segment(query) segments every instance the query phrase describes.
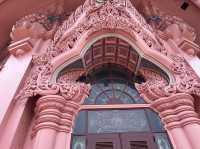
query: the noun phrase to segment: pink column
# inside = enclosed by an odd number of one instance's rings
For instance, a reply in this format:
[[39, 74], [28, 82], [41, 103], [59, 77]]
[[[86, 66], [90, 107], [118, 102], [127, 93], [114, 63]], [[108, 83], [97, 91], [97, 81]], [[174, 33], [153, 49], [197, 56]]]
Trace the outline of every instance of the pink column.
[[56, 131], [50, 128], [48, 128], [50, 129], [46, 128], [44, 129], [43, 129], [38, 132], [36, 137], [35, 140], [33, 149], [54, 149], [54, 145], [55, 141]]
[[184, 128], [185, 132], [193, 147], [193, 149], [199, 149], [200, 147], [199, 142], [200, 144], [200, 125], [198, 124], [192, 124], [184, 126]]
[[187, 101], [187, 105], [184, 106], [185, 110], [180, 115], [181, 122], [183, 126], [185, 132], [187, 136], [193, 147], [193, 149], [199, 149], [200, 147], [199, 143], [200, 139], [200, 120], [197, 113], [195, 112], [193, 102], [194, 104], [194, 98], [190, 95], [186, 95], [188, 94], [184, 95], [183, 94], [183, 98], [182, 96], [181, 99]]
[[75, 115], [79, 110], [80, 106], [83, 101], [88, 95], [89, 90], [90, 86], [83, 83], [69, 82], [71, 83], [65, 82], [64, 84], [60, 84], [59, 89], [60, 87], [60, 90], [59, 94], [61, 95], [50, 95], [44, 96], [38, 99], [36, 106], [36, 116], [35, 125], [33, 129], [33, 136], [35, 137], [35, 141], [33, 149], [70, 149], [71, 133], [72, 127]]
[[198, 141], [200, 137], [200, 128], [198, 123], [200, 122], [198, 116], [194, 111], [193, 99], [190, 95], [182, 93], [177, 93], [179, 94], [175, 94], [168, 97], [164, 97], [153, 101], [151, 105], [154, 110], [158, 111], [161, 118], [164, 123], [167, 130], [172, 140], [172, 142], [175, 148], [180, 149], [199, 149]]
[[71, 100], [66, 102], [64, 108], [63, 106], [62, 119], [62, 124], [60, 124], [60, 129], [58, 131], [56, 138], [55, 146], [54, 149], [68, 149], [70, 148], [71, 138], [71, 134], [73, 122], [76, 114], [79, 110], [80, 106], [80, 102], [76, 102], [75, 100]]
[[[0, 95], [1, 99], [0, 110], [0, 132], [2, 128], [3, 130], [3, 119], [6, 119], [6, 114], [8, 110], [9, 112], [9, 107], [15, 95], [20, 84], [23, 79], [30, 64], [32, 59], [32, 52], [38, 49], [40, 45], [41, 41], [39, 39], [38, 41], [34, 46], [33, 50], [31, 49], [29, 49], [33, 51], [26, 53], [25, 53], [22, 55], [17, 57], [13, 56], [16, 54], [10, 56], [7, 61], [4, 67], [0, 72]], [[17, 48], [22, 48], [23, 50], [24, 40], [22, 44], [19, 42], [15, 45], [17, 50]]]
[[168, 134], [171, 142], [174, 148], [175, 149], [193, 149], [189, 141], [188, 140], [184, 131], [182, 128], [177, 127], [172, 129], [167, 129]]
[[53, 149], [70, 149], [71, 139], [71, 132], [68, 133], [64, 132], [59, 132], [57, 135], [56, 139], [55, 148]]
[[22, 102], [23, 101], [19, 101], [14, 105], [11, 107], [13, 108], [10, 112], [9, 117], [6, 122], [4, 127], [1, 131], [0, 136], [0, 148], [6, 149], [10, 149], [14, 143], [15, 137], [17, 135], [17, 131], [19, 128], [21, 123], [19, 122], [24, 121], [23, 115], [26, 111], [27, 113], [26, 106], [26, 101]]
[[69, 149], [70, 147], [71, 139], [71, 135], [72, 127], [76, 113], [79, 111], [80, 106], [80, 102], [76, 102], [75, 100], [70, 100], [72, 101], [67, 101], [63, 110], [62, 116], [63, 114], [63, 120], [65, 124], [62, 127], [62, 131], [61, 129], [59, 133], [58, 133], [56, 138], [55, 149]]
[[33, 149], [54, 149], [54, 146], [56, 138], [57, 131], [60, 129], [60, 125], [62, 116], [62, 110], [65, 103], [65, 99], [63, 97], [55, 95], [50, 95], [48, 96], [44, 96], [38, 99], [36, 106], [36, 117], [35, 124], [33, 130], [33, 134], [35, 138], [34, 140], [35, 140], [34, 144]]

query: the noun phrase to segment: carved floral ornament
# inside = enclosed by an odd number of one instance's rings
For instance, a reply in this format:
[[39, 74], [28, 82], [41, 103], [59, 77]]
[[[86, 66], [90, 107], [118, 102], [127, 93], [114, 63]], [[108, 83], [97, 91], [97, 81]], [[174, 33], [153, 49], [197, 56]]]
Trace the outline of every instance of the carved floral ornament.
[[[90, 0], [87, 0], [84, 5], [77, 8], [75, 12], [66, 20], [56, 33], [54, 37], [54, 43], [55, 49], [61, 52], [72, 49], [81, 36], [85, 34], [90, 35], [90, 34], [103, 29], [111, 30], [122, 30], [130, 33], [132, 37], [137, 36], [143, 40], [145, 44], [153, 50], [156, 50], [166, 54], [165, 48], [162, 46], [153, 33], [153, 29], [148, 25], [144, 19], [132, 5], [129, 0], [109, 0], [104, 3], [100, 5], [95, 5], [94, 1]], [[74, 22], [79, 22], [78, 24]]]
[[136, 87], [142, 96], [146, 99], [148, 103], [151, 103], [156, 100], [163, 97], [168, 97], [177, 93], [187, 93], [187, 94], [200, 96], [200, 80], [199, 78], [192, 69], [187, 63], [183, 57], [177, 56], [172, 56], [173, 63], [171, 66], [171, 71], [175, 78], [175, 82], [173, 83], [168, 83], [168, 81], [162, 76], [151, 71], [152, 70], [144, 69], [140, 70], [141, 74], [145, 77], [146, 81], [145, 83], [140, 84], [136, 84]]
[[[51, 83], [50, 81], [52, 73], [52, 66], [49, 62], [45, 65], [38, 65], [38, 62], [33, 68], [31, 72], [29, 78], [28, 76], [26, 80], [24, 86], [14, 100], [18, 100], [25, 101], [30, 97], [38, 95], [44, 96], [51, 95], [59, 95], [63, 97], [68, 101], [71, 100], [76, 101], [80, 100], [77, 98], [81, 95], [83, 95], [88, 96], [90, 88], [90, 85], [88, 84], [77, 82], [76, 81], [82, 73], [82, 71], [78, 70], [74, 70], [72, 73], [70, 72], [64, 76], [60, 77], [58, 81], [55, 83]], [[39, 55], [37, 58], [40, 60]], [[40, 62], [43, 63], [43, 62], [44, 61]]]
[[[76, 9], [76, 10], [67, 20], [63, 22], [62, 26], [58, 28], [55, 35], [53, 40], [50, 45], [46, 53], [38, 56], [34, 56], [33, 60], [34, 66], [33, 70], [26, 82], [23, 89], [17, 97], [18, 98], [24, 98], [32, 96], [37, 94], [44, 95], [52, 95], [60, 93], [64, 93], [67, 88], [69, 88], [64, 85], [67, 84], [76, 88], [90, 88], [82, 83], [73, 83], [76, 81], [69, 82], [71, 81], [62, 82], [58, 82], [51, 85], [50, 80], [52, 73], [51, 59], [55, 57], [65, 50], [69, 50], [73, 47], [83, 34], [87, 33], [88, 35], [96, 31], [104, 29], [120, 29], [129, 32], [133, 37], [136, 35], [140, 37], [152, 50], [156, 50], [162, 53], [167, 54], [167, 52], [163, 46], [161, 45], [159, 40], [156, 40], [154, 32], [152, 28], [146, 23], [144, 19], [137, 11], [132, 5], [129, 0], [108, 0], [100, 5], [96, 5], [96, 2], [93, 0], [87, 0], [84, 4]], [[167, 84], [163, 82], [161, 83], [154, 76], [154, 79], [148, 80], [144, 83], [140, 85], [137, 85], [138, 90], [143, 94], [148, 90], [152, 95], [152, 101], [160, 97], [168, 96], [174, 93], [181, 92], [185, 92], [191, 94], [200, 95], [199, 78], [195, 75], [193, 71], [187, 64], [184, 59], [177, 56], [173, 56], [167, 55], [171, 60], [172, 58], [174, 62], [171, 68], [176, 80], [176, 84]], [[51, 30], [53, 25], [48, 25], [48, 20], [45, 16], [31, 15], [17, 22], [16, 27], [23, 25], [24, 20], [34, 23], [39, 21], [47, 30]], [[36, 18], [31, 21], [30, 18]], [[89, 89], [85, 89], [87, 93]]]
[[[72, 49], [83, 34], [87, 34], [89, 35], [97, 31], [104, 29], [109, 29], [113, 30], [118, 29], [129, 32], [133, 37], [137, 36], [142, 39], [152, 50], [155, 50], [161, 54], [165, 54], [170, 59], [172, 59], [173, 63], [170, 70], [175, 78], [175, 82], [172, 84], [170, 83], [158, 73], [145, 68], [140, 70], [142, 75], [143, 75], [147, 81], [141, 84], [136, 84], [136, 87], [145, 100], [153, 106], [151, 107], [156, 107], [159, 113], [163, 114], [162, 109], [161, 112], [156, 104], [160, 100], [176, 99], [172, 97], [174, 94], [185, 93], [189, 95], [195, 95], [200, 96], [200, 81], [194, 72], [182, 57], [168, 55], [165, 49], [158, 38], [154, 38], [155, 34], [149, 25], [145, 22], [143, 18], [131, 4], [130, 1], [117, 0], [107, 1], [99, 5], [95, 5], [94, 1], [87, 0], [84, 5], [79, 7], [63, 24], [62, 26], [58, 28], [53, 40], [50, 45], [46, 53], [33, 57], [33, 68], [25, 82], [24, 86], [18, 94], [15, 99], [21, 101], [25, 101], [30, 97], [38, 95], [41, 95], [44, 100], [48, 99], [51, 101], [49, 107], [52, 103], [52, 98], [48, 98], [45, 96], [59, 96], [60, 99], [67, 101], [66, 105], [70, 104], [71, 107], [71, 102], [80, 104], [81, 94], [85, 97], [89, 94], [90, 86], [89, 85], [75, 81], [85, 72], [82, 70], [72, 70], [65, 73], [58, 78], [56, 83], [51, 83], [50, 79], [53, 73], [51, 60], [62, 52]], [[170, 128], [176, 125], [171, 125], [171, 119], [167, 119], [164, 112], [164, 120]], [[39, 118], [35, 129], [37, 130], [47, 126], [40, 125], [42, 120]], [[61, 130], [58, 126], [63, 126], [62, 122], [59, 122], [55, 128]], [[184, 119], [180, 117], [174, 117], [175, 121], [182, 120]], [[194, 121], [197, 121], [195, 114], [193, 114]], [[43, 108], [43, 99], [40, 103]], [[184, 100], [186, 104], [191, 102]], [[69, 127], [67, 127], [65, 131], [69, 131]], [[175, 103], [173, 106], [167, 106], [174, 108]], [[184, 125], [189, 121], [182, 123]], [[176, 115], [176, 111], [172, 114]], [[38, 113], [40, 113], [39, 109]], [[40, 110], [40, 104], [39, 105]]]

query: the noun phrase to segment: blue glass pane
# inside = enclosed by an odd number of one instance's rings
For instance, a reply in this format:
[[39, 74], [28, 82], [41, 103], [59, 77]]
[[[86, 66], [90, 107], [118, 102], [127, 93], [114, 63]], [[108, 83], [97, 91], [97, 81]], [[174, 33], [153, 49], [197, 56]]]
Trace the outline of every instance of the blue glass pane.
[[125, 92], [132, 96], [133, 97], [138, 95], [137, 91], [134, 89], [128, 86], [127, 85]]
[[119, 90], [115, 90], [114, 92], [115, 98], [119, 99], [121, 96], [123, 92], [122, 92]]
[[95, 82], [96, 83], [92, 85], [92, 88], [89, 97], [85, 100], [84, 104], [131, 104], [138, 103], [136, 104], [145, 103], [145, 102], [143, 99], [139, 94], [135, 88], [132, 83], [128, 83], [128, 81], [118, 78], [106, 77], [108, 78], [101, 79]]
[[115, 80], [117, 79], [113, 80], [113, 88], [116, 89], [123, 91], [125, 87], [126, 83], [124, 80]]
[[86, 113], [87, 115], [86, 111], [80, 111], [77, 116], [75, 120], [74, 126], [73, 129], [73, 133], [76, 134], [84, 134], [86, 131]]
[[144, 110], [139, 109], [137, 110], [109, 110], [97, 111], [89, 111], [88, 114], [88, 132], [91, 133], [103, 133], [122, 132], [131, 132], [129, 131], [136, 132], [142, 132], [149, 131], [149, 127], [148, 123]]
[[102, 94], [98, 96], [95, 102], [95, 104], [107, 104], [109, 100], [108, 97], [109, 96], [106, 96], [103, 92]]
[[72, 149], [86, 149], [86, 137], [84, 136], [73, 136], [72, 143]]
[[93, 84], [91, 89], [90, 92], [89, 96], [86, 100], [85, 98], [84, 104], [94, 104], [95, 102], [96, 97], [102, 92], [100, 88], [99, 89], [98, 84]]
[[112, 89], [112, 83], [110, 79], [106, 79], [98, 81], [99, 85], [101, 89], [106, 90]]
[[149, 109], [145, 110], [147, 111], [148, 119], [149, 119], [152, 131], [153, 132], [164, 132], [165, 130], [161, 121], [157, 113], [156, 113]]
[[105, 91], [105, 93], [109, 99], [113, 99], [114, 98], [113, 94], [113, 90], [107, 90], [109, 91]]
[[122, 103], [126, 104], [130, 104], [135, 103], [134, 99], [132, 98], [128, 95], [124, 93], [123, 92], [119, 98], [121, 99], [119, 100], [123, 102]]
[[139, 96], [133, 97], [135, 102], [139, 104], [145, 104], [146, 103], [143, 98], [138, 95]]
[[159, 149], [172, 149], [171, 144], [170, 146], [169, 140], [166, 133], [156, 133], [154, 134], [155, 138], [158, 148]]

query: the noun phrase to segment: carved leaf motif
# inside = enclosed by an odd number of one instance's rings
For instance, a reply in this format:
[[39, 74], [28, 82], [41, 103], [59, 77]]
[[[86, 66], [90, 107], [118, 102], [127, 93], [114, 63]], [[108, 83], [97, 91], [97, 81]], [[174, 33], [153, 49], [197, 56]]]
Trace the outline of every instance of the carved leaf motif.
[[69, 70], [65, 73], [60, 76], [57, 80], [58, 84], [59, 83], [74, 82], [77, 81], [78, 78], [82, 76], [85, 72], [85, 70], [83, 69], [72, 69], [70, 70]]
[[144, 68], [140, 70], [141, 75], [145, 78], [146, 82], [145, 82], [141, 84], [136, 84], [136, 87], [139, 92], [144, 98], [148, 102], [150, 103], [155, 100], [161, 97], [163, 97], [167, 96], [167, 92], [163, 89], [168, 85], [168, 81], [162, 76], [159, 73], [149, 69], [145, 68]]
[[[120, 29], [126, 31], [134, 35], [136, 34], [141, 37], [146, 44], [153, 50], [156, 50], [166, 55], [166, 50], [163, 45], [158, 42], [151, 34], [153, 30], [146, 22], [145, 20], [138, 12], [132, 5], [129, 1], [125, 2], [120, 0], [115, 0], [113, 1], [107, 1], [102, 5], [97, 7], [88, 1], [84, 3], [89, 5], [87, 9], [82, 9], [82, 14], [78, 13], [78, 18], [75, 12], [70, 16], [68, 20], [64, 22], [62, 26], [58, 30], [54, 39], [55, 49], [61, 52], [64, 50], [69, 50], [73, 48], [76, 43], [78, 39], [80, 39], [81, 35], [87, 32], [88, 35], [96, 31], [104, 29]], [[76, 21], [80, 20], [78, 25], [71, 21], [73, 17], [76, 18]], [[77, 11], [80, 9], [78, 7]]]

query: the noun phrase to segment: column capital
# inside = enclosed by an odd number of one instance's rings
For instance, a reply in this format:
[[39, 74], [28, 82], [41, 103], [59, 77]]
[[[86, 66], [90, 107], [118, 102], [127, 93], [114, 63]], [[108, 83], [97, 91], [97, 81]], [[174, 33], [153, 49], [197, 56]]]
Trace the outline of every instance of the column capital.
[[68, 83], [61, 85], [60, 86], [60, 91], [58, 95], [46, 95], [39, 98], [36, 104], [36, 108], [35, 109], [36, 115], [35, 122], [33, 130], [33, 136], [40, 130], [42, 129], [49, 128], [53, 129], [59, 132], [70, 132], [72, 127], [73, 121], [76, 114], [79, 110], [80, 106], [84, 99], [88, 96], [89, 90], [89, 86], [83, 83], [71, 82], [72, 83]]
[[198, 114], [195, 112], [194, 107], [194, 99], [191, 95], [183, 93], [178, 93], [176, 94], [172, 94], [171, 96], [167, 97], [163, 97], [156, 100], [151, 103], [151, 107], [156, 111], [158, 112], [167, 129], [171, 129], [177, 127], [183, 127], [186, 125], [193, 124], [191, 123], [196, 123], [200, 124], [200, 119], [198, 118]]

